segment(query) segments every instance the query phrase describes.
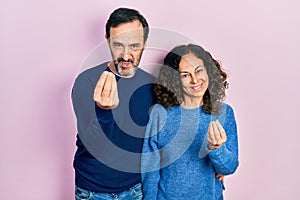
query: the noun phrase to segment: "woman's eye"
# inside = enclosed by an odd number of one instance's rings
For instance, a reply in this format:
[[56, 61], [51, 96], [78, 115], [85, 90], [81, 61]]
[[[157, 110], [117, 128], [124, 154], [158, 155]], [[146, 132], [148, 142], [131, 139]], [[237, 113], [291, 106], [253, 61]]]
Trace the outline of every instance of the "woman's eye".
[[204, 71], [203, 68], [200, 68], [195, 71], [198, 73], [200, 73]]
[[181, 74], [181, 76], [180, 74], [181, 78], [187, 78], [188, 76], [188, 74]]

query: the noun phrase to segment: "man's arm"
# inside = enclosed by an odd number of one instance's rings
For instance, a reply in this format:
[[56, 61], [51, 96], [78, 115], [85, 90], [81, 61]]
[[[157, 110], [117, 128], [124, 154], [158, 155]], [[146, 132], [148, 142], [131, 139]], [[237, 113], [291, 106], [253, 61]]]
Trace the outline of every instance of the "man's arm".
[[[96, 114], [96, 109], [97, 105], [93, 97], [94, 97], [95, 83], [84, 74], [80, 74], [76, 79], [72, 91], [72, 102], [77, 121], [77, 126], [78, 134], [81, 140], [87, 148], [99, 149], [100, 146], [103, 150], [107, 144], [105, 141], [108, 139], [104, 137], [111, 138], [111, 130], [114, 123], [112, 114], [110, 110], [105, 110], [97, 107], [97, 112]], [[102, 119], [97, 119], [100, 117]], [[104, 131], [105, 129], [106, 137]]]

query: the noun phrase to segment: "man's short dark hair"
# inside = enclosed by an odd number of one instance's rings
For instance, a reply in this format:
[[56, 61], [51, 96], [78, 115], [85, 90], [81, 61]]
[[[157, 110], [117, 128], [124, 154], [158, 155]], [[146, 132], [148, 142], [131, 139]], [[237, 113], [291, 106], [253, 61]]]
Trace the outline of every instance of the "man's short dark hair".
[[148, 24], [145, 18], [136, 10], [128, 8], [119, 8], [112, 12], [106, 24], [106, 37], [109, 38], [110, 38], [110, 28], [112, 27], [116, 27], [121, 24], [131, 22], [135, 20], [137, 20], [142, 24], [144, 31], [144, 41], [145, 43], [148, 37], [149, 31], [149, 29]]

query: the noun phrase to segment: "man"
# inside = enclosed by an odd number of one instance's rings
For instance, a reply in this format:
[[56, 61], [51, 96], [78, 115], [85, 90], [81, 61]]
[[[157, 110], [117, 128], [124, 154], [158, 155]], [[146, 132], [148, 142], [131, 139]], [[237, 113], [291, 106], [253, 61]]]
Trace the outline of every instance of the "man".
[[153, 105], [152, 89], [153, 77], [138, 67], [148, 36], [149, 29], [146, 19], [136, 10], [125, 8], [118, 8], [110, 16], [106, 24], [106, 37], [112, 56], [112, 61], [104, 63], [83, 72], [76, 78], [72, 92], [72, 101], [77, 120], [77, 127], [78, 131], [76, 144], [77, 148], [74, 160], [75, 176], [75, 196], [77, 200], [82, 199], [142, 199], [140, 167], [140, 157], [144, 132], [144, 128], [147, 124], [149, 108]]

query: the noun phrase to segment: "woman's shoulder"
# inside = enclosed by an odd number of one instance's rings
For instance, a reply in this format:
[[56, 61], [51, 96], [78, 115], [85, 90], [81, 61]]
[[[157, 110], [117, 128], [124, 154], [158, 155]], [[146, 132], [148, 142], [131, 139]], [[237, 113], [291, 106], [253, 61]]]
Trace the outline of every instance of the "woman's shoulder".
[[221, 112], [225, 113], [232, 112], [233, 112], [233, 109], [231, 105], [223, 102], [219, 103], [219, 104], [221, 108], [221, 110], [220, 108]]
[[157, 104], [157, 103], [153, 105], [150, 109], [150, 117], [153, 118], [154, 118], [163, 114], [164, 115], [166, 114], [166, 110], [161, 104]]
[[172, 113], [178, 113], [176, 112], [180, 107], [176, 105], [177, 106], [173, 106], [170, 108], [164, 107], [164, 106], [158, 103], [157, 103], [152, 106], [150, 112], [152, 117], [153, 116], [163, 116], [172, 115]]
[[231, 105], [230, 105], [226, 103], [220, 103], [221, 108], [220, 111], [219, 115], [217, 116], [218, 120], [222, 123], [223, 122], [224, 124], [227, 120], [227, 122], [234, 121], [235, 121], [235, 118], [234, 111]]
[[151, 109], [151, 112], [157, 112], [165, 110], [165, 107], [164, 107], [160, 104], [157, 103], [153, 105]]

